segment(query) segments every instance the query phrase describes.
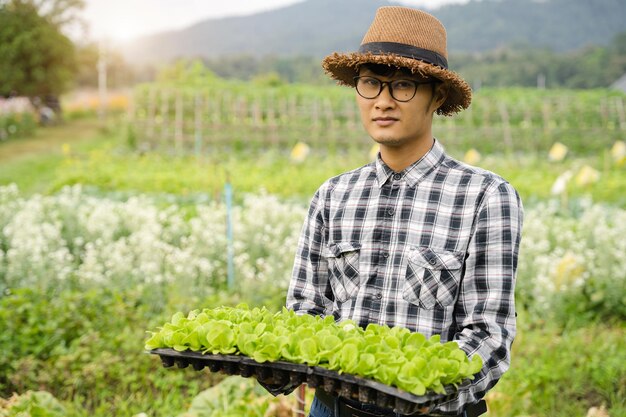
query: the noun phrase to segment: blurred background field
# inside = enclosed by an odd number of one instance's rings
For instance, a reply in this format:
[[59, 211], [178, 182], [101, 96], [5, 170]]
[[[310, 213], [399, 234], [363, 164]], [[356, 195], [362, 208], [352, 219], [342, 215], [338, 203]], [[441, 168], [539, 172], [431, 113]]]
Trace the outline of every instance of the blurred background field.
[[[297, 396], [273, 398], [251, 380], [190, 370], [166, 369], [143, 350], [147, 330], [164, 323], [174, 312], [244, 302], [277, 310], [283, 305], [300, 228], [313, 193], [325, 179], [370, 162], [377, 151], [361, 126], [351, 89], [335, 86], [323, 77], [317, 55], [239, 53], [139, 64], [123, 52], [133, 45], [103, 47], [68, 35], [76, 64], [49, 89], [44, 76], [40, 81], [14, 75], [27, 72], [26, 56], [43, 57], [42, 50], [27, 50], [19, 62], [9, 59], [15, 43], [0, 42], [0, 361], [0, 416], [38, 409], [46, 416], [297, 416]], [[604, 29], [575, 45], [564, 46], [566, 38], [555, 33], [522, 46], [514, 42], [473, 52], [457, 43], [451, 60], [475, 88], [471, 109], [453, 118], [435, 118], [434, 134], [454, 158], [494, 171], [511, 182], [524, 201], [526, 215], [517, 283], [518, 333], [511, 370], [488, 395], [489, 417], [626, 416], [626, 94], [616, 81], [626, 70], [626, 39], [623, 24], [609, 33], [614, 17], [626, 16], [624, 4], [603, 0], [606, 13], [584, 14]], [[509, 17], [523, 3], [537, 19], [548, 19], [555, 10], [562, 10], [558, 32], [573, 24], [565, 17], [586, 10], [583, 2], [515, 2], [509, 0], [452, 4], [433, 10], [447, 25], [454, 25], [456, 14]], [[5, 29], [22, 21], [20, 33], [27, 33], [24, 16], [62, 34], [67, 26], [52, 10], [47, 2], [0, 1], [0, 40], [16, 38]], [[266, 13], [276, 19], [306, 9], [311, 22], [334, 8], [322, 0], [300, 2]], [[382, 1], [360, 1], [353, 20], [368, 20]], [[183, 31], [142, 38], [147, 50], [157, 39], [165, 52], [167, 40], [187, 33]], [[239, 18], [251, 26], [264, 27], [263, 12]], [[229, 19], [212, 19], [210, 24], [228, 29]], [[327, 38], [319, 38], [320, 48], [335, 49]], [[81, 1], [66, 4], [66, 11], [80, 10]], [[355, 2], [346, 0], [335, 6], [355, 9]], [[233, 203], [229, 205], [226, 183], [233, 188]], [[233, 239], [227, 237], [228, 220], [232, 221]], [[501, 33], [477, 38], [486, 43]], [[233, 263], [234, 283], [227, 271]]]

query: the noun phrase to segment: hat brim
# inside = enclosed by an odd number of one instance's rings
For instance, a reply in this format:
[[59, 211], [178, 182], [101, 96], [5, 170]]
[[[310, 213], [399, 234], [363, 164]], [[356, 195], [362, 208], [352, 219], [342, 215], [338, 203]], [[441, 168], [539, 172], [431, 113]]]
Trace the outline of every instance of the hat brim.
[[448, 85], [448, 95], [446, 101], [437, 109], [437, 114], [448, 116], [468, 108], [471, 102], [472, 93], [469, 85], [455, 72], [422, 61], [393, 54], [353, 53], [343, 54], [335, 52], [323, 59], [322, 66], [326, 73], [340, 84], [354, 87], [354, 77], [358, 75], [359, 66], [369, 63], [389, 65], [408, 69], [423, 76], [430, 76], [438, 79]]

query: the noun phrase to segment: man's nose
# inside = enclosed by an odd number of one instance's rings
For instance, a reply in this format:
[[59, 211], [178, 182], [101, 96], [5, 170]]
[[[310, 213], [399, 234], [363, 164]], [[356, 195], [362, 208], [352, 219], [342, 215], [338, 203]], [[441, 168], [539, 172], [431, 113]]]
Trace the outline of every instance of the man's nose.
[[376, 107], [379, 108], [384, 107], [382, 108], [391, 107], [396, 103], [391, 93], [391, 82], [381, 82], [381, 90], [380, 94], [376, 98]]

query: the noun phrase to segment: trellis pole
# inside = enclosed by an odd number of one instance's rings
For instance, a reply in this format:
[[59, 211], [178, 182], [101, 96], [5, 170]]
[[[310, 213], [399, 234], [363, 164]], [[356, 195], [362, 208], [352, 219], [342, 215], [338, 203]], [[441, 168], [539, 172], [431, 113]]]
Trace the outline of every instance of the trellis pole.
[[194, 150], [197, 157], [199, 157], [202, 151], [202, 98], [198, 92], [195, 97], [194, 122], [194, 137], [195, 141]]
[[184, 109], [183, 104], [183, 97], [181, 92], [177, 90], [175, 105], [175, 147], [177, 151], [181, 151], [184, 137], [183, 128], [183, 113]]
[[232, 212], [232, 197], [233, 191], [229, 176], [227, 173], [226, 178], [226, 182], [224, 187], [224, 191], [226, 207], [226, 225], [227, 247], [227, 285], [229, 290], [233, 290], [235, 285], [234, 255], [234, 240]]

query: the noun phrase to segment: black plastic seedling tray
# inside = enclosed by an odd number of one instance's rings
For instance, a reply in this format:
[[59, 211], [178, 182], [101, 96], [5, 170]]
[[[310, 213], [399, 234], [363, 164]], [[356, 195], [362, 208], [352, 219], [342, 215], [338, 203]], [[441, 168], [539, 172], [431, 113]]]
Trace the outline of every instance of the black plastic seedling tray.
[[191, 366], [198, 371], [207, 368], [212, 372], [222, 372], [228, 375], [239, 375], [243, 377], [254, 377], [261, 383], [268, 386], [281, 386], [281, 391], [268, 390], [274, 394], [291, 392], [295, 388], [304, 383], [316, 389], [321, 389], [329, 394], [370, 404], [383, 408], [392, 409], [400, 414], [409, 415], [416, 413], [420, 408], [449, 399], [457, 391], [454, 386], [447, 387], [445, 394], [429, 393], [423, 396], [417, 396], [393, 387], [368, 379], [348, 374], [343, 374], [323, 368], [281, 361], [260, 363], [247, 356], [233, 355], [217, 355], [188, 351], [181, 352], [171, 349], [155, 349], [149, 352], [160, 356], [163, 366], [167, 368], [176, 365], [180, 368]]

